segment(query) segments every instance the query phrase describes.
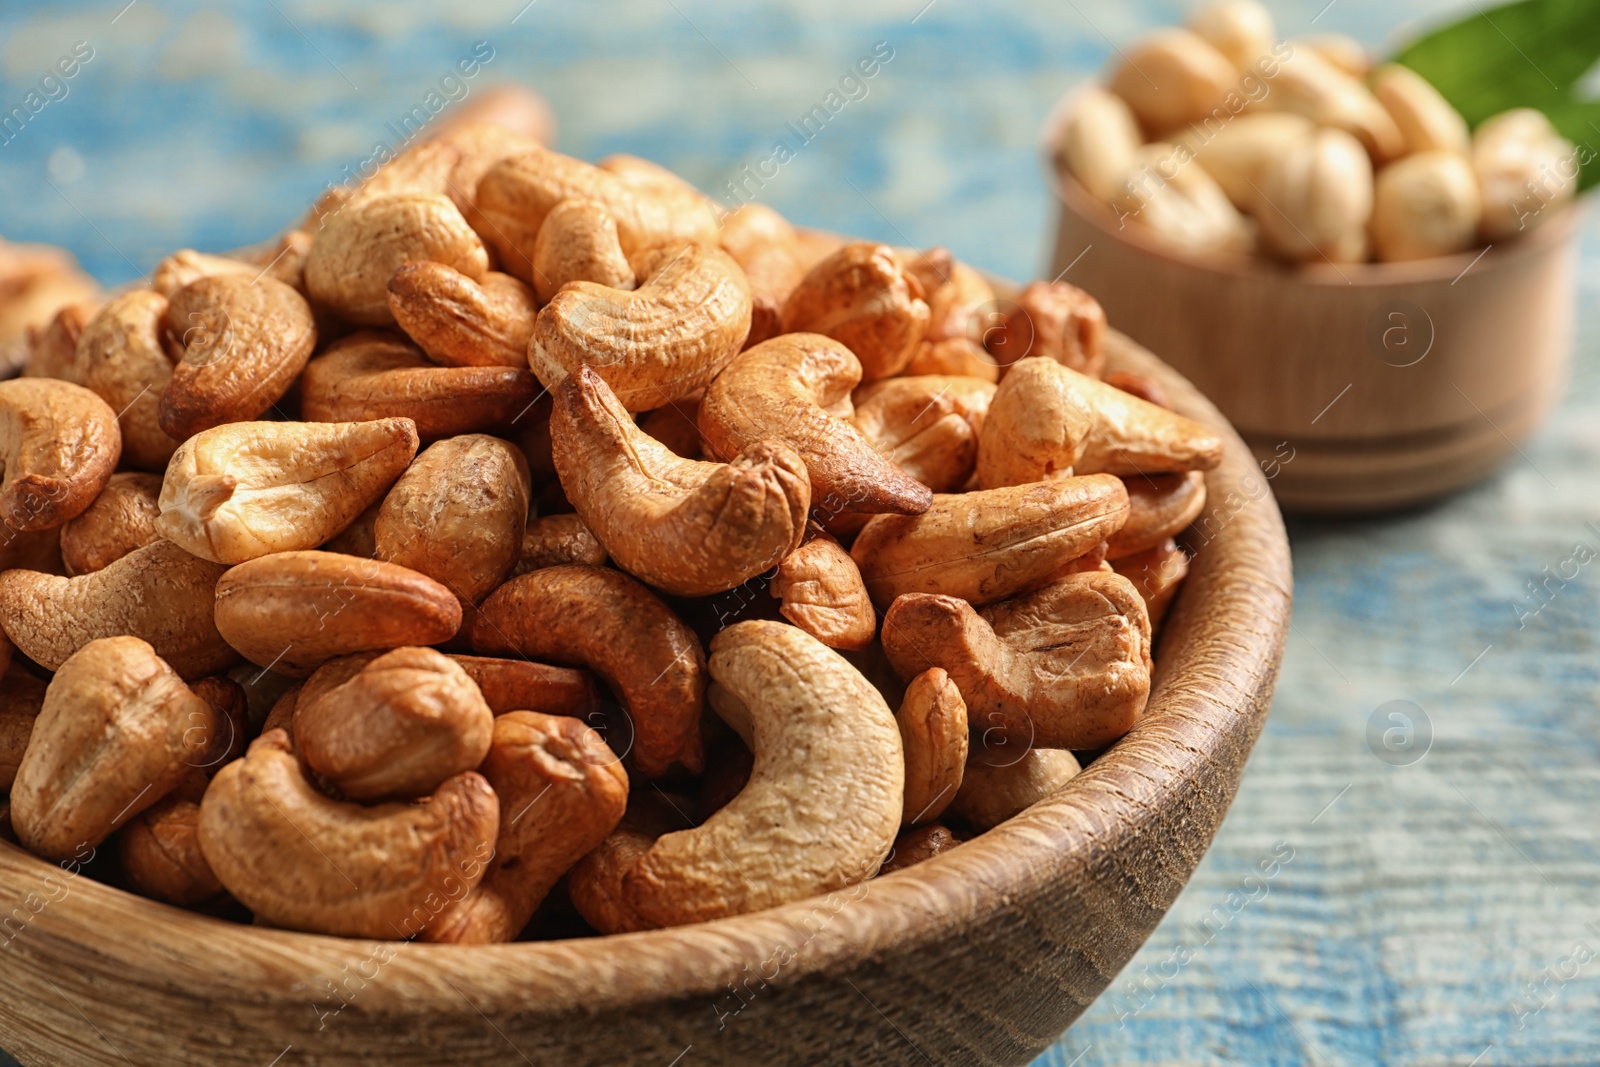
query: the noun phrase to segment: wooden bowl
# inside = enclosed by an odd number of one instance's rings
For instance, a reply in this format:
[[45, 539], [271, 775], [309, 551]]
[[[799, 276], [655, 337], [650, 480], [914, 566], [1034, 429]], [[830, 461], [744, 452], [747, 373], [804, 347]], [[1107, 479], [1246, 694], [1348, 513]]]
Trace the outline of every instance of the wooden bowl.
[[1578, 208], [1567, 208], [1524, 237], [1457, 255], [1407, 263], [1288, 266], [1257, 256], [1190, 256], [1133, 224], [1120, 227], [1113, 211], [1068, 176], [1059, 176], [1046, 151], [1046, 166], [1060, 206], [1051, 270], [1098, 298], [1109, 318], [1187, 377], [1217, 404], [1270, 472], [1278, 501], [1288, 510], [1331, 513], [1387, 510], [1435, 498], [1483, 477], [1540, 423], [1561, 395], [1573, 346]]
[[1224, 465], [1208, 475], [1208, 538], [1196, 541], [1191, 574], [1166, 623], [1149, 710], [1140, 725], [1054, 797], [946, 855], [846, 891], [742, 917], [679, 929], [592, 939], [474, 947], [354, 941], [236, 925], [160, 905], [60, 870], [0, 842], [0, 1043], [31, 1067], [162, 1063], [190, 1067], [346, 1064], [422, 1067], [487, 1065], [748, 1064], [1024, 1064], [1049, 1045], [1111, 981], [1162, 918], [1205, 852], [1237, 788], [1243, 765], [1267, 714], [1289, 621], [1291, 578], [1285, 529], [1252, 457], [1211, 404], [1183, 379], [1119, 335], [1110, 337], [1111, 364], [1159, 378], [1180, 410], [1222, 431], [1229, 447]]

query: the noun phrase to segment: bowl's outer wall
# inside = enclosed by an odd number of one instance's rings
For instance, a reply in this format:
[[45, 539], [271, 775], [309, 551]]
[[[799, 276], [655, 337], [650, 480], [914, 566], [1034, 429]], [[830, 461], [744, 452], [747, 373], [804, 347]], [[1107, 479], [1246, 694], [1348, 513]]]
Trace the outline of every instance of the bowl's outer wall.
[[1193, 258], [1167, 248], [1132, 222], [1121, 224], [1070, 178], [1053, 179], [1060, 203], [1053, 269], [1098, 298], [1111, 321], [1170, 364], [1212, 400], [1263, 460], [1289, 441], [1297, 456], [1274, 486], [1280, 503], [1294, 510], [1362, 511], [1423, 501], [1482, 477], [1543, 419], [1561, 395], [1574, 342], [1578, 207], [1567, 208], [1524, 237], [1458, 255], [1399, 264], [1316, 264], [1298, 271], [1270, 262], [1239, 257]]
[[12, 846], [0, 844], [0, 915], [23, 920], [0, 934], [0, 1042], [30, 1067], [145, 1064], [259, 1067], [272, 1063], [420, 1066], [505, 1064], [744, 1064], [1024, 1064], [1039, 1053], [1107, 986], [1160, 920], [1197, 865], [1226, 812], [1267, 712], [1288, 626], [1292, 581], [1286, 536], [1266, 478], [1215, 409], [1175, 373], [1113, 333], [1111, 363], [1161, 379], [1181, 410], [1218, 428], [1229, 443], [1224, 465], [1208, 475], [1209, 503], [1194, 531], [1192, 572], [1165, 625], [1150, 711], [1138, 727], [1053, 798], [949, 854], [844, 893], [703, 926], [602, 939], [475, 948], [347, 941], [231, 925], [158, 905], [83, 878], [70, 879]]

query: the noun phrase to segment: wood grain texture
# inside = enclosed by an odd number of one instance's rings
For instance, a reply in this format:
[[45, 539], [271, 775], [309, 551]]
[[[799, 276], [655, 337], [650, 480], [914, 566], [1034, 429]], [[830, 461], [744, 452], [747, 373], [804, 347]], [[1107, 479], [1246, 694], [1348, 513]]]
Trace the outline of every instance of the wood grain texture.
[[1286, 510], [1331, 513], [1391, 509], [1431, 499], [1483, 477], [1541, 422], [1560, 397], [1573, 347], [1577, 232], [1582, 207], [1568, 209], [1524, 237], [1481, 250], [1422, 261], [1386, 264], [1312, 264], [1297, 269], [1263, 258], [1233, 256], [1185, 257], [1136, 224], [1122, 224], [1070, 177], [1048, 174], [1058, 197], [1058, 220], [1051, 275], [1075, 264], [1070, 280], [1099, 298], [1109, 317], [1212, 397], [1260, 459], [1270, 459], [1277, 444], [1293, 436], [1298, 459], [1273, 486]]
[[1160, 377], [1180, 409], [1227, 434], [1228, 459], [1208, 477], [1214, 522], [1166, 627], [1149, 714], [1140, 726], [1051, 800], [944, 856], [846, 892], [705, 926], [600, 939], [472, 948], [346, 941], [231, 925], [157, 905], [78, 876], [50, 890], [51, 866], [0, 844], [0, 916], [21, 911], [26, 920], [0, 951], [0, 1041], [30, 1065], [152, 1063], [261, 1066], [291, 1046], [302, 1064], [544, 1064], [670, 1063], [692, 1045], [696, 1064], [924, 1063], [1021, 1064], [1041, 1051], [1098, 995], [1154, 928], [1202, 856], [1230, 801], [1267, 711], [1288, 625], [1292, 578], [1282, 522], [1248, 451], [1195, 389], [1119, 335], [1111, 339], [1112, 364]]

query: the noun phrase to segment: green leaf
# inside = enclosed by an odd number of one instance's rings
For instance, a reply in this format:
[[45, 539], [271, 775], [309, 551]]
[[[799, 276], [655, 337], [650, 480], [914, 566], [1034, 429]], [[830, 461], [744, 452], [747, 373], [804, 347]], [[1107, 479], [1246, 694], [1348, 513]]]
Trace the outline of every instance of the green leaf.
[[1474, 127], [1486, 119], [1514, 107], [1530, 107], [1542, 110], [1569, 141], [1590, 147], [1580, 177], [1580, 189], [1600, 182], [1600, 102], [1579, 97], [1577, 83], [1600, 62], [1600, 0], [1519, 0], [1490, 10], [1478, 7], [1470, 17], [1426, 34], [1403, 48], [1394, 59], [1425, 77]]

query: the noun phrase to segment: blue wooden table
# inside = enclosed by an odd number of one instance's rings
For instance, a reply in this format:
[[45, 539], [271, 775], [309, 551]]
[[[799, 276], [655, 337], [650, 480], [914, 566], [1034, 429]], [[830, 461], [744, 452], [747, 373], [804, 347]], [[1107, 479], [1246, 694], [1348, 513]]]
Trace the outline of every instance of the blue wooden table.
[[[1600, 225], [1585, 230], [1579, 353], [1569, 398], [1548, 426], [1491, 480], [1438, 506], [1381, 521], [1293, 523], [1298, 606], [1276, 704], [1230, 817], [1194, 880], [1147, 947], [1040, 1064], [1527, 1065], [1600, 1063], [1600, 596], [1600, 239]], [[548, 95], [562, 123], [561, 146], [585, 158], [624, 150], [661, 160], [716, 194], [785, 144], [793, 154], [758, 195], [796, 221], [913, 245], [944, 244], [975, 265], [1021, 279], [1039, 272], [1053, 219], [1035, 142], [1049, 105], [1142, 29], [1182, 17], [1176, 3], [789, 0], [761, 5], [681, 0], [269, 1], [240, 11], [186, 0], [9, 0], [0, 10], [0, 112], [10, 111], [80, 41], [93, 54], [0, 149], [0, 234], [66, 244], [107, 283], [136, 278], [172, 248], [230, 248], [268, 236], [397, 133], [394, 126], [432, 91], [470, 94], [493, 80], [523, 79]], [[1452, 6], [1411, 0], [1274, 3], [1283, 35], [1338, 29], [1378, 44]], [[846, 101], [809, 140], [789, 128], [833, 92]], [[494, 53], [475, 80], [440, 83], [481, 41]], [[845, 83], [846, 73], [873, 53], [889, 56], [873, 79]], [[1384, 731], [1410, 743], [1397, 755], [1381, 743]], [[1566, 574], [1536, 599], [1528, 588]]]

